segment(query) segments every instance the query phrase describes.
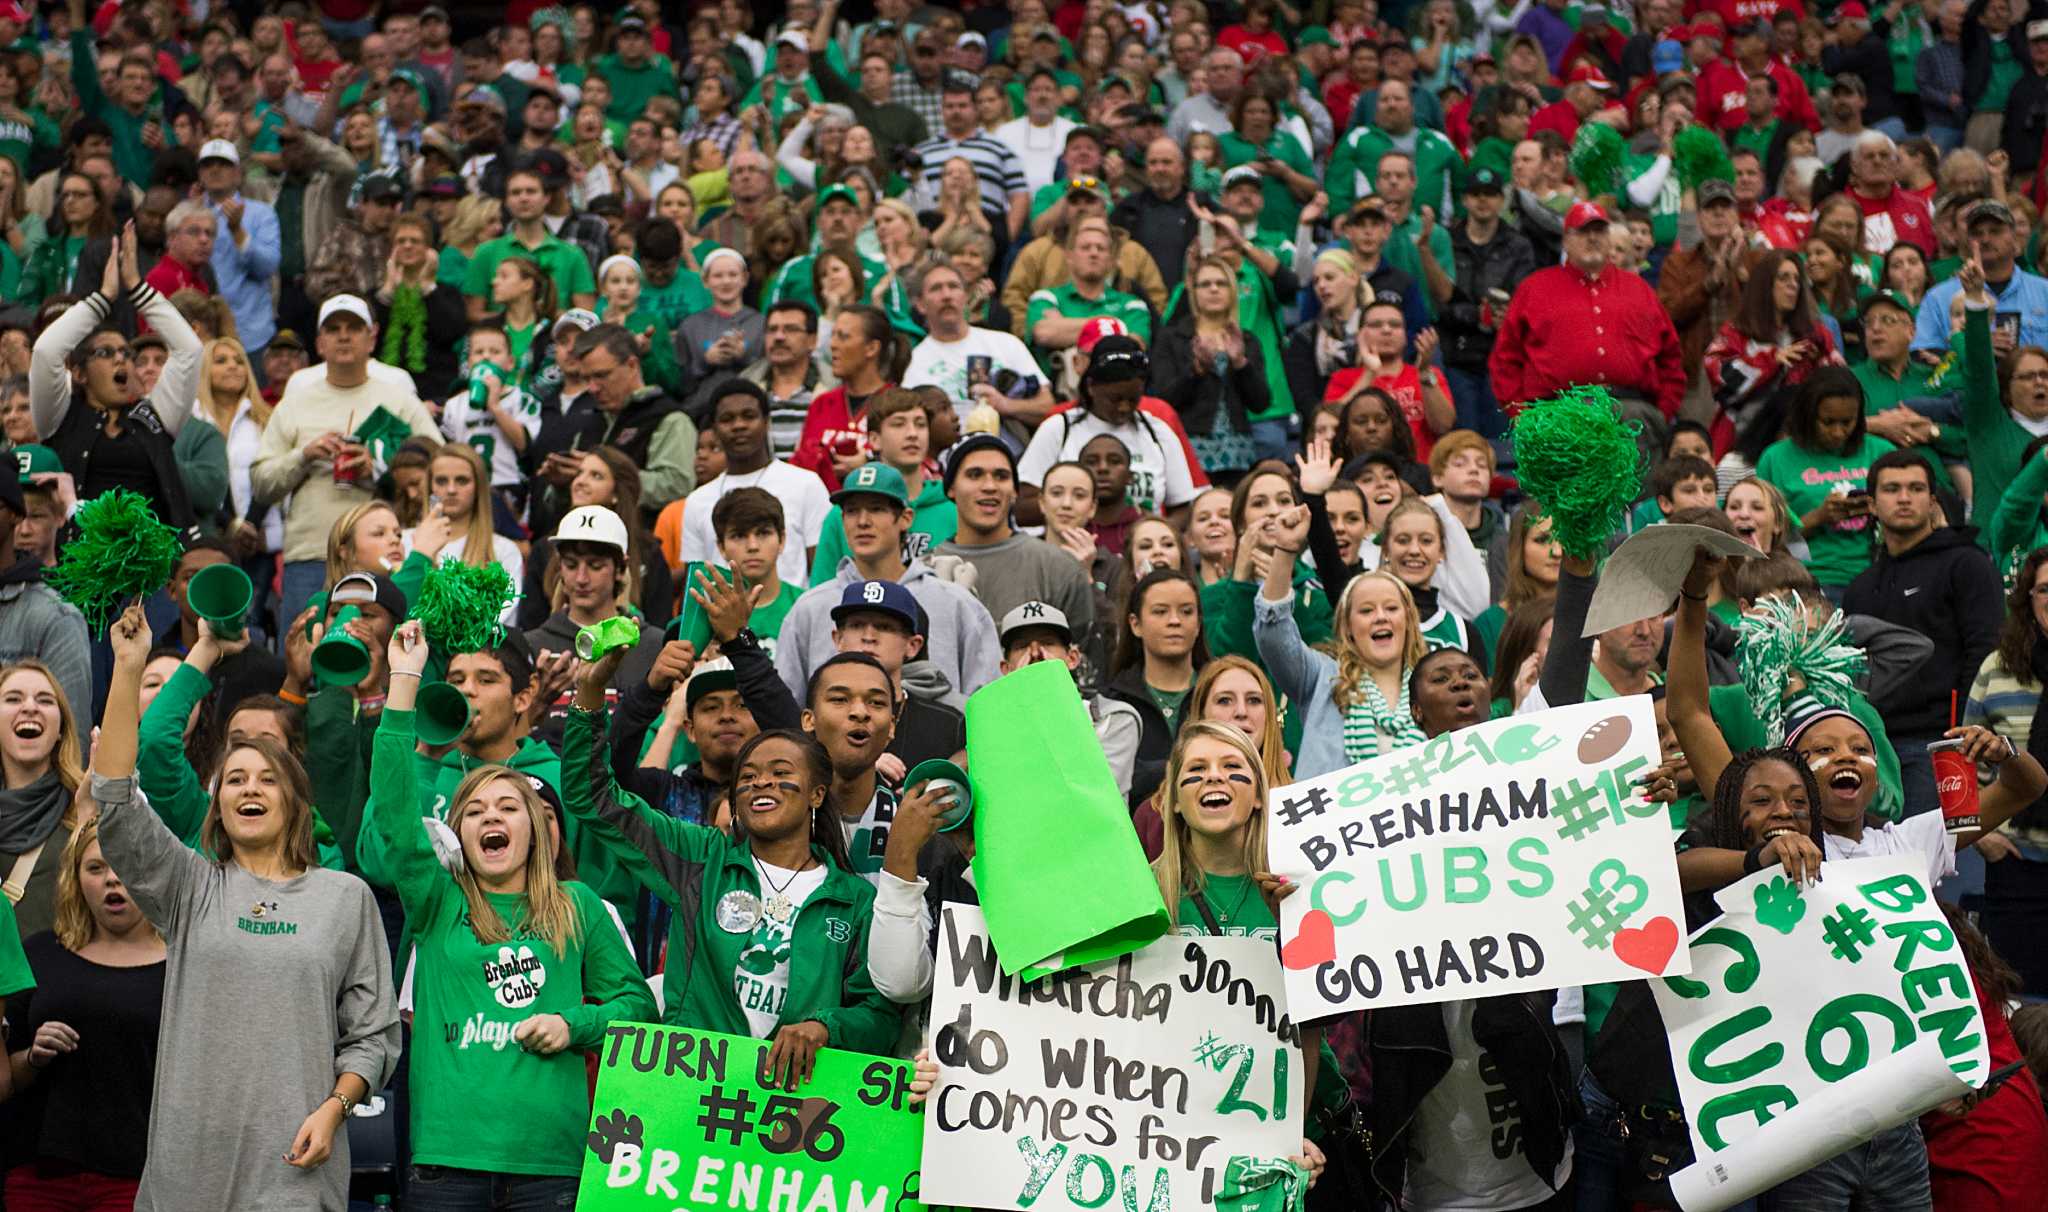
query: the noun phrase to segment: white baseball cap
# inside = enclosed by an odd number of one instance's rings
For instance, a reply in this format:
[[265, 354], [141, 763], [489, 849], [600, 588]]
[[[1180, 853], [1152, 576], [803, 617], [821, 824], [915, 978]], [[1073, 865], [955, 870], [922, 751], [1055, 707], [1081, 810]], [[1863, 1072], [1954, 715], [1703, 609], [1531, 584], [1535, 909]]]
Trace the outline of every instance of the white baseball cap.
[[215, 139], [203, 143], [196, 161], [203, 163], [208, 160], [224, 160], [232, 164], [239, 165], [239, 155], [234, 142], [221, 139]]
[[368, 304], [358, 296], [347, 294], [332, 296], [323, 303], [318, 314], [318, 326], [323, 327], [330, 318], [338, 314], [350, 314], [356, 316], [366, 325], [374, 324], [374, 316]]
[[554, 538], [555, 543], [571, 542], [613, 545], [623, 553], [629, 552], [629, 536], [625, 525], [616, 513], [609, 508], [594, 505], [575, 508], [562, 518]]

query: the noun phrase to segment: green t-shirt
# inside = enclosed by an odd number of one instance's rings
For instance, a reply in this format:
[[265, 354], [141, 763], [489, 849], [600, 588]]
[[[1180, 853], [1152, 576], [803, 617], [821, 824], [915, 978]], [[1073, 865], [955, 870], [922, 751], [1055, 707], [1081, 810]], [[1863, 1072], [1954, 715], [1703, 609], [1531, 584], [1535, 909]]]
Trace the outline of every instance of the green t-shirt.
[[1177, 732], [1181, 717], [1181, 709], [1192, 690], [1168, 691], [1151, 686], [1148, 682], [1146, 692], [1156, 706], [1167, 719], [1170, 730]]
[[[1796, 522], [1818, 507], [1837, 485], [1849, 485], [1852, 491], [1866, 490], [1870, 463], [1895, 447], [1886, 440], [1866, 434], [1860, 447], [1847, 454], [1817, 453], [1796, 446], [1789, 438], [1770, 445], [1758, 460], [1756, 475], [1780, 489]], [[1874, 519], [1866, 515], [1844, 520], [1808, 538], [1808, 566], [1821, 586], [1844, 587], [1870, 564]]]
[[492, 280], [500, 263], [508, 257], [519, 256], [534, 260], [552, 279], [556, 290], [558, 307], [565, 309], [573, 305], [573, 295], [595, 295], [595, 283], [588, 260], [577, 247], [550, 233], [545, 235], [538, 246], [530, 248], [519, 241], [515, 233], [508, 231], [503, 235], [480, 245], [467, 265], [462, 289], [464, 294], [490, 300]]
[[[1152, 342], [1152, 315], [1150, 307], [1143, 299], [1105, 286], [1101, 295], [1093, 300], [1082, 296], [1072, 280], [1056, 286], [1036, 291], [1029, 298], [1024, 332], [1028, 335], [1034, 332], [1039, 321], [1050, 314], [1069, 319], [1108, 317], [1122, 321], [1139, 340], [1149, 347]], [[1030, 342], [1044, 363], [1048, 351], [1039, 350], [1034, 339]]]
[[0, 999], [34, 988], [36, 983], [22, 947], [13, 902], [0, 896]]
[[1735, 148], [1751, 150], [1762, 160], [1767, 162], [1771, 148], [1781, 125], [1781, 120], [1773, 118], [1761, 124], [1745, 123], [1735, 131], [1732, 140]]
[[[1316, 171], [1307, 153], [1292, 134], [1283, 130], [1275, 130], [1262, 148], [1232, 132], [1223, 132], [1218, 138], [1225, 169], [1253, 163], [1264, 156], [1270, 156], [1297, 172], [1313, 178]], [[1257, 230], [1285, 237], [1294, 235], [1303, 205], [1277, 175], [1264, 175], [1262, 185], [1264, 203], [1259, 218]]]
[[[762, 293], [763, 302], [759, 306], [764, 310], [772, 304], [793, 301], [805, 303], [816, 309], [819, 305], [812, 282], [816, 253], [810, 253], [791, 259], [773, 278]], [[889, 273], [888, 266], [856, 252], [863, 268], [863, 297], [878, 282]]]
[[1989, 79], [1974, 108], [1975, 113], [1999, 113], [2004, 111], [2012, 88], [2022, 78], [2023, 68], [2014, 55], [2009, 42], [2003, 37], [1990, 39], [1991, 61]]
[[[913, 519], [904, 541], [904, 557], [908, 562], [924, 558], [940, 544], [951, 540], [957, 532], [957, 508], [946, 495], [939, 479], [927, 477], [912, 504]], [[851, 554], [846, 541], [840, 508], [835, 504], [828, 512], [822, 525], [809, 576], [811, 585], [823, 584], [836, 576], [842, 560]]]
[[[1908, 358], [1901, 375], [1895, 379], [1874, 361], [1864, 359], [1849, 368], [1863, 387], [1866, 416], [1874, 416], [1911, 399], [1941, 394], [1944, 389], [1935, 370], [1916, 358]], [[1933, 442], [1915, 448], [1927, 456], [1939, 489], [1952, 489], [1953, 482], [1947, 466], [1949, 462], [1962, 463], [1967, 457], [1964, 426], [1947, 425]]]
[[642, 115], [649, 100], [662, 95], [676, 95], [677, 89], [674, 65], [664, 55], [651, 55], [637, 69], [626, 66], [617, 54], [608, 54], [598, 59], [595, 72], [606, 79], [612, 90], [612, 97], [605, 114], [612, 121], [628, 122]]
[[669, 283], [657, 286], [643, 274], [639, 311], [650, 311], [661, 319], [672, 334], [688, 316], [713, 306], [713, 301], [699, 274], [686, 268], [678, 267]]

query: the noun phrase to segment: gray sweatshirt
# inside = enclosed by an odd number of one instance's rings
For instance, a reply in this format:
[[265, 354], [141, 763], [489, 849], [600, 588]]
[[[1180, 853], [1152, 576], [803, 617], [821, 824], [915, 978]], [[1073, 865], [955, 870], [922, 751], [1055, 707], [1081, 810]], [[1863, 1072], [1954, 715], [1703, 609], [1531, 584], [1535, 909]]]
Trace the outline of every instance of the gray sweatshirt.
[[1000, 620], [1018, 605], [1038, 600], [1062, 610], [1077, 641], [1086, 647], [1096, 624], [1092, 580], [1085, 569], [1063, 550], [1034, 536], [1013, 533], [1009, 538], [985, 545], [966, 546], [953, 539], [939, 545], [934, 554], [958, 556], [975, 568], [973, 591], [993, 618]]
[[337, 1132], [329, 1159], [306, 1171], [283, 1161], [303, 1121], [326, 1098], [341, 1073], [354, 1073], [379, 1092], [394, 1071], [401, 1047], [390, 954], [368, 885], [349, 874], [317, 868], [280, 883], [254, 877], [232, 862], [212, 862], [178, 842], [129, 779], [107, 780], [94, 773], [91, 780], [105, 856], [169, 945], [146, 1165], [136, 1203], [137, 1212], [344, 1210], [351, 1164], [345, 1128]]
[[89, 636], [81, 613], [41, 581], [41, 570], [26, 556], [12, 567], [0, 572], [0, 666], [34, 658], [49, 667], [76, 718], [88, 724], [98, 717], [90, 660]]

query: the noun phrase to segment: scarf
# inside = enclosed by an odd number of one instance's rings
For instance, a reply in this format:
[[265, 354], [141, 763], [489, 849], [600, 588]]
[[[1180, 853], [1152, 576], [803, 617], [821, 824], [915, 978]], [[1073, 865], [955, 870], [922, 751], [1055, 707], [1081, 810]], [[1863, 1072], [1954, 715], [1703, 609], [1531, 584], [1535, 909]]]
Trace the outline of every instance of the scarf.
[[53, 770], [23, 788], [0, 789], [0, 853], [19, 855], [45, 843], [56, 829], [72, 796]]
[[1343, 744], [1346, 761], [1354, 764], [1379, 756], [1381, 733], [1392, 741], [1391, 749], [1399, 749], [1424, 742], [1426, 738], [1412, 716], [1409, 686], [1404, 678], [1397, 705], [1391, 709], [1372, 677], [1361, 680], [1362, 697], [1345, 710]]
[[1357, 355], [1357, 333], [1359, 321], [1358, 311], [1354, 308], [1354, 313], [1341, 323], [1340, 330], [1333, 332], [1327, 323], [1316, 324], [1314, 350], [1317, 373], [1327, 377], [1344, 368], [1356, 365]]
[[414, 373], [423, 372], [425, 365], [426, 327], [427, 315], [421, 289], [418, 285], [406, 284], [395, 287], [379, 356], [382, 361]]

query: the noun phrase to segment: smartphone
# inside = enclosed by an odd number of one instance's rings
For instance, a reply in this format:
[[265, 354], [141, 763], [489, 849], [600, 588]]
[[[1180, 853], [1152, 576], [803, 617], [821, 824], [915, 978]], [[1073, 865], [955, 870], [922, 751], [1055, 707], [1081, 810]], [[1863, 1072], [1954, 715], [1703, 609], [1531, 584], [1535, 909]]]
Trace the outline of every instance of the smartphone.
[[2025, 1069], [2025, 1060], [2017, 1060], [1993, 1070], [1987, 1077], [1983, 1085], [1974, 1092], [1980, 1103], [1993, 1094], [2004, 1084]]
[[993, 365], [992, 355], [968, 355], [967, 360], [967, 383], [970, 388], [978, 385], [989, 384], [991, 380]]

